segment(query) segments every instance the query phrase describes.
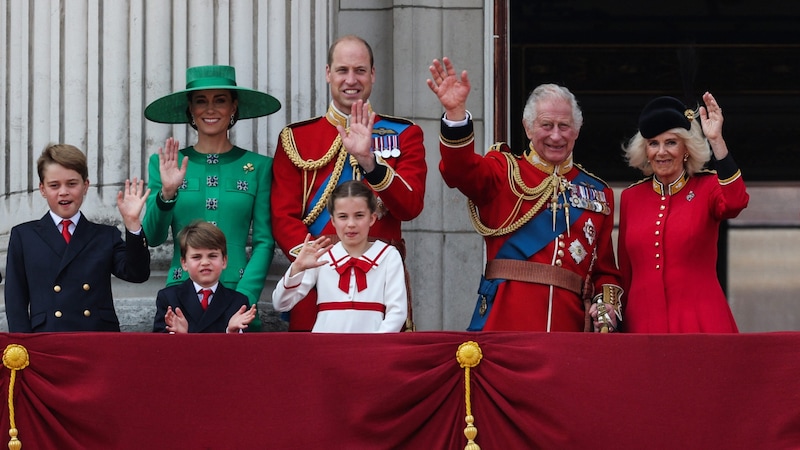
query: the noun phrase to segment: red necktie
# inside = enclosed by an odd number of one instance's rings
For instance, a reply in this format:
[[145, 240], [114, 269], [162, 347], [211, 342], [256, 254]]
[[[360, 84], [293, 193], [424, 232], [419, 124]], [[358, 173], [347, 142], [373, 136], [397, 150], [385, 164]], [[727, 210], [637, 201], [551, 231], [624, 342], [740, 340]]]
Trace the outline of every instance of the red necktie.
[[367, 287], [366, 272], [372, 268], [373, 264], [367, 261], [351, 257], [348, 261], [343, 264], [336, 267], [336, 271], [340, 274], [340, 278], [338, 288], [344, 292], [349, 292], [350, 273], [350, 269], [353, 268], [355, 273], [357, 290], [360, 292]]
[[208, 308], [209, 300], [209, 299], [213, 292], [211, 289], [202, 289], [200, 292], [203, 296], [201, 300], [201, 306], [204, 311]]
[[69, 226], [72, 222], [69, 220], [62, 220], [62, 235], [68, 245], [69, 241], [70, 243], [71, 235], [69, 231]]

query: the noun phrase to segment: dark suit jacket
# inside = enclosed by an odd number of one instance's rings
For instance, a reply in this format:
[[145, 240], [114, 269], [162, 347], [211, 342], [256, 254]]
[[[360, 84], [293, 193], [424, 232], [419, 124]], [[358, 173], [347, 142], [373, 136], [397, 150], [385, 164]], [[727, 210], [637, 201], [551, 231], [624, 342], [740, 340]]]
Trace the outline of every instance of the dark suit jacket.
[[126, 231], [126, 241], [122, 240], [120, 231], [114, 226], [93, 223], [82, 214], [68, 246], [47, 212], [40, 220], [23, 223], [12, 228], [7, 255], [5, 297], [6, 313], [10, 332], [97, 331], [120, 331], [119, 322], [115, 312], [111, 287], [111, 275], [126, 281], [140, 283], [148, 280], [150, 273], [150, 254], [143, 231], [138, 236]]
[[180, 284], [166, 287], [158, 292], [156, 302], [157, 309], [154, 322], [153, 332], [166, 332], [165, 317], [168, 305], [174, 310], [179, 307], [188, 321], [188, 332], [193, 333], [210, 333], [214, 332], [225, 333], [230, 318], [244, 305], [249, 307], [249, 300], [244, 294], [227, 288], [220, 282], [212, 298], [207, 310], [203, 311], [194, 288], [193, 280], [189, 279]]

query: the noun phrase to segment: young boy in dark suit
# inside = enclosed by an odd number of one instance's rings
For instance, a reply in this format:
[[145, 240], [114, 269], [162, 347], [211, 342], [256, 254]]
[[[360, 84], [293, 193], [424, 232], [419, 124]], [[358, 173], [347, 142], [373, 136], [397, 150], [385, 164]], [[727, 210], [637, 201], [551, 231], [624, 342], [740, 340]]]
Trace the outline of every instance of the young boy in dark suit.
[[157, 310], [154, 322], [153, 332], [188, 333], [206, 333], [217, 332], [236, 333], [244, 331], [255, 317], [256, 313], [255, 305], [247, 309], [249, 302], [247, 296], [224, 286], [219, 282], [220, 276], [227, 263], [227, 248], [225, 235], [220, 229], [211, 223], [203, 221], [195, 221], [183, 228], [178, 234], [182, 268], [189, 273], [189, 279], [178, 285], [168, 286], [158, 292], [156, 302]]
[[126, 238], [123, 242], [118, 227], [90, 222], [80, 209], [89, 187], [87, 159], [83, 152], [74, 146], [65, 144], [51, 144], [46, 147], [37, 161], [37, 168], [40, 181], [39, 190], [48, 203], [49, 211], [41, 219], [20, 224], [12, 228], [8, 247], [5, 295], [6, 314], [10, 332], [101, 331], [121, 331], [114, 306], [111, 285], [111, 274], [122, 280], [139, 283], [147, 281], [150, 274], [150, 255], [142, 228], [140, 216], [149, 192], [142, 181], [126, 179], [124, 191], [117, 194], [117, 204], [126, 229]]

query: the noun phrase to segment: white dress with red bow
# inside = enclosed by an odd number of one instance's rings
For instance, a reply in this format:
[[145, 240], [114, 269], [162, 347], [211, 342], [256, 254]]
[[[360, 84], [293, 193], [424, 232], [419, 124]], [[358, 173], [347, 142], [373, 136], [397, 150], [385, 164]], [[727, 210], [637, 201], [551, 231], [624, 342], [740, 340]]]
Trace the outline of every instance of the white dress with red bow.
[[404, 269], [400, 254], [395, 247], [378, 240], [372, 243], [369, 249], [359, 258], [351, 258], [340, 242], [335, 244], [323, 258], [330, 263], [317, 268], [306, 270], [290, 277], [291, 266], [287, 271], [282, 281], [278, 283], [272, 295], [275, 311], [288, 311], [316, 286], [318, 294], [317, 305], [319, 310], [312, 332], [350, 333], [401, 332], [407, 316], [407, 298]]

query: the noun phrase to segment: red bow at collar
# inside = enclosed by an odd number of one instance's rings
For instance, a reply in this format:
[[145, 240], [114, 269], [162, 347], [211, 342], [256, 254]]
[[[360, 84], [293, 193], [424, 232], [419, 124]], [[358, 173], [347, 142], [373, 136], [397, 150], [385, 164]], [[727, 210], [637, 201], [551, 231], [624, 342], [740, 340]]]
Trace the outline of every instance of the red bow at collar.
[[352, 258], [340, 265], [336, 265], [336, 271], [340, 274], [339, 289], [346, 293], [349, 292], [350, 272], [350, 268], [354, 269], [357, 289], [360, 292], [367, 288], [366, 272], [367, 272], [371, 269], [373, 265], [371, 262], [356, 258]]

